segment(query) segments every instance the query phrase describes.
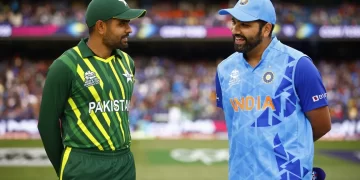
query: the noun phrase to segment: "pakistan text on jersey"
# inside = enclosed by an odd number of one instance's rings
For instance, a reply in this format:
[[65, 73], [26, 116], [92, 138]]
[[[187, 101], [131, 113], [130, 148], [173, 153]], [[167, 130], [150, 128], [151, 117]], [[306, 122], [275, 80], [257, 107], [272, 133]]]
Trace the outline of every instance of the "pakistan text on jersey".
[[271, 97], [267, 95], [263, 101], [262, 100], [260, 96], [255, 97], [251, 96], [245, 96], [247, 97], [234, 98], [230, 98], [230, 101], [233, 108], [235, 112], [238, 112], [239, 110], [244, 111], [250, 111], [256, 108], [256, 110], [264, 110], [267, 108], [269, 108], [274, 111], [276, 110]]
[[125, 111], [129, 111], [130, 101], [131, 100], [108, 100], [108, 101], [90, 102], [89, 105], [89, 112], [90, 114], [93, 110], [95, 113], [100, 112], [112, 112]]

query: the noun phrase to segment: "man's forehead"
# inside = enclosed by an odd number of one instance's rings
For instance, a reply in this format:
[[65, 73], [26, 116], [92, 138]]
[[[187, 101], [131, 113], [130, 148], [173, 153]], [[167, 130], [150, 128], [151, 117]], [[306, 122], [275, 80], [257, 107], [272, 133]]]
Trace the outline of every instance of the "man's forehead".
[[232, 20], [244, 23], [254, 23], [257, 21], [242, 21], [238, 19], [236, 19], [236, 18], [232, 16]]
[[118, 19], [119, 18], [114, 18], [112, 19], [116, 22], [130, 22], [130, 20]]

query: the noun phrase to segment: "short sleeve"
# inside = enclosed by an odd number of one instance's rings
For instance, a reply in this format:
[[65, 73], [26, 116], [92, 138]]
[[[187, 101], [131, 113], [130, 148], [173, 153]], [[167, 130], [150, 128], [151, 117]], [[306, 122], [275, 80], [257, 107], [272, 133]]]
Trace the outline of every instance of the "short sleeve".
[[309, 57], [303, 57], [296, 63], [294, 81], [296, 92], [300, 100], [300, 104], [303, 111], [306, 112], [328, 105], [327, 99], [327, 95], [320, 73]]
[[217, 107], [222, 108], [223, 108], [222, 101], [222, 92], [219, 79], [218, 74], [218, 72], [216, 72], [215, 82], [216, 90], [216, 103]]

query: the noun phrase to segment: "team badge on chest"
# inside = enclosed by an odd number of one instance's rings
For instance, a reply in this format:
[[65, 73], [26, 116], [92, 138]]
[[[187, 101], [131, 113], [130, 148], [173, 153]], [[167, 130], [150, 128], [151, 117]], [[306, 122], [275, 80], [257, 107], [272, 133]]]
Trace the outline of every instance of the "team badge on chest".
[[263, 79], [264, 83], [268, 83], [267, 84], [272, 82], [274, 78], [274, 73], [269, 71], [267, 72], [265, 72], [262, 79]]
[[129, 71], [124, 71], [126, 72], [122, 75], [126, 77], [127, 83], [130, 81], [131, 83], [132, 81], [133, 75], [129, 73], [127, 72]]

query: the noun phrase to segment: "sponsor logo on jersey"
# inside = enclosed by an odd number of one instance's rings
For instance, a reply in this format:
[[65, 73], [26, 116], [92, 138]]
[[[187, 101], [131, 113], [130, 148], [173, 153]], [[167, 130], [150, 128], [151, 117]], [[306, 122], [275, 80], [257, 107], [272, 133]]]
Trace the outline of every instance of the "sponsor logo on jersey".
[[255, 97], [251, 96], [245, 96], [247, 97], [234, 98], [230, 98], [230, 101], [233, 108], [235, 112], [242, 111], [250, 111], [254, 109], [260, 111], [261, 109], [261, 111], [266, 109], [269, 108], [274, 111], [276, 110], [271, 97], [267, 95], [263, 101], [260, 96]]
[[327, 98], [327, 93], [322, 94], [313, 96], [312, 97], [313, 102], [316, 102], [322, 99]]

